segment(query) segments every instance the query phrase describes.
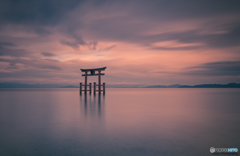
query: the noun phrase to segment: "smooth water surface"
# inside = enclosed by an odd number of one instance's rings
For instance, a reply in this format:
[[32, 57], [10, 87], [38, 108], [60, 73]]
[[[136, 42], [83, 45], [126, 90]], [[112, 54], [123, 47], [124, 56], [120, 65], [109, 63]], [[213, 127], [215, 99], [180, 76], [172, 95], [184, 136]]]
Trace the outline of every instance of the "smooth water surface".
[[107, 88], [106, 94], [79, 95], [78, 89], [1, 89], [0, 94], [0, 155], [7, 156], [98, 156], [128, 156], [191, 155], [201, 156], [211, 155], [209, 149], [212, 147], [236, 148], [240, 149], [240, 89], [195, 89], [191, 88], [173, 89], [147, 88], [125, 89], [115, 89]]

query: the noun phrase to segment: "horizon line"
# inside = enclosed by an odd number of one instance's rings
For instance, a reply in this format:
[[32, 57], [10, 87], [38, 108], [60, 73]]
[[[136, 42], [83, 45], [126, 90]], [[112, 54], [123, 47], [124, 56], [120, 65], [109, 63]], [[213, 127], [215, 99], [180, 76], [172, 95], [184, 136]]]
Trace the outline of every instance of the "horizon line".
[[[211, 84], [206, 84], [188, 85], [175, 84], [169, 85], [134, 85], [118, 84], [114, 84], [106, 85], [106, 88], [240, 88], [240, 83], [230, 82], [232, 83], [222, 84], [213, 83]], [[0, 88], [79, 88], [79, 86], [73, 85], [51, 84], [41, 84], [37, 83], [33, 84], [19, 83], [0, 83]]]

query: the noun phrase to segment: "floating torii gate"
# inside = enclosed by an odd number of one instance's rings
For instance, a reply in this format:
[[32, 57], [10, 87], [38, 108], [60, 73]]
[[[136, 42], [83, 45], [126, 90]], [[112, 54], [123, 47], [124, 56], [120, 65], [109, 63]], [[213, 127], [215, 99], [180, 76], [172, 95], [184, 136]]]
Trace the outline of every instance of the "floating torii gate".
[[[87, 69], [79, 69], [83, 72], [84, 72], [86, 73], [81, 75], [84, 76], [85, 76], [85, 84], [80, 83], [80, 94], [81, 94], [83, 90], [86, 93], [88, 90], [91, 94], [92, 83], [89, 83], [89, 85], [87, 85], [87, 76], [98, 76], [98, 83], [97, 85], [95, 81], [94, 84], [94, 93], [96, 93], [97, 90], [99, 93], [101, 93], [102, 90], [103, 92], [104, 94], [105, 92], [105, 83], [101, 84], [101, 75], [105, 75], [106, 74], [100, 72], [103, 71], [107, 68], [105, 67], [101, 68]], [[89, 86], [89, 89], [87, 89], [87, 86]], [[96, 88], [96, 86], [98, 86], [98, 90]], [[101, 88], [101, 86], [103, 86], [103, 90]], [[98, 71], [98, 73], [94, 73], [97, 71]], [[84, 86], [84, 89], [81, 87]], [[90, 72], [90, 74], [87, 73]]]

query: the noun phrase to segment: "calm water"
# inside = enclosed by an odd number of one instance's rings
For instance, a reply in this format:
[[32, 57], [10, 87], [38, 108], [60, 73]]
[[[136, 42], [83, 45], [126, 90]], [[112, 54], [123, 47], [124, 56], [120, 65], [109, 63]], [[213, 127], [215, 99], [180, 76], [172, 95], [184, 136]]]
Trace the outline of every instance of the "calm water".
[[210, 147], [235, 147], [240, 149], [240, 89], [149, 89], [145, 88], [141, 89], [113, 89], [107, 88], [105, 96], [101, 95], [86, 95], [79, 96], [78, 89], [1, 89], [0, 94], [0, 156], [7, 156], [71, 156], [131, 156], [188, 155], [201, 156], [212, 155], [209, 151]]

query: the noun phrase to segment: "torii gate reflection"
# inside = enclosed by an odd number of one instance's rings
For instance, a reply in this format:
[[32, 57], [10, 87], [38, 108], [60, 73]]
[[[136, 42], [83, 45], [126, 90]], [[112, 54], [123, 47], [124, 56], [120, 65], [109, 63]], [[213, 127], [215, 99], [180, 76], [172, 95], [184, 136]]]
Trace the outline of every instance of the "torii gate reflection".
[[[85, 116], [86, 117], [94, 118], [94, 117], [98, 116], [98, 118], [101, 118], [102, 114], [103, 115], [105, 100], [105, 95], [103, 94], [99, 94], [95, 95], [94, 93], [93, 97], [90, 93], [89, 95], [87, 94], [81, 95], [80, 93], [80, 103], [81, 109]], [[84, 98], [81, 97], [85, 96], [84, 97]], [[83, 111], [84, 109], [84, 113]]]
[[[94, 95], [96, 92], [97, 91], [100, 93], [101, 93], [102, 90], [103, 92], [104, 94], [105, 92], [105, 83], [101, 84], [101, 75], [105, 75], [106, 74], [100, 72], [103, 71], [107, 68], [105, 67], [101, 68], [97, 68], [89, 69], [79, 69], [83, 72], [84, 72], [86, 73], [81, 76], [85, 76], [85, 82], [84, 84], [80, 83], [80, 94], [81, 94], [83, 90], [86, 93], [88, 90], [91, 94], [91, 84], [90, 82], [88, 86], [87, 83], [87, 76], [98, 76], [98, 83], [97, 85], [95, 81], [94, 84]], [[95, 75], [95, 71], [98, 71], [97, 75], [96, 73]], [[98, 86], [98, 91], [96, 88], [96, 86]], [[82, 89], [82, 86], [84, 86], [84, 89]], [[101, 88], [101, 86], [103, 86], [103, 90]], [[89, 86], [89, 89], [86, 88]], [[90, 72], [90, 74], [87, 73]]]

